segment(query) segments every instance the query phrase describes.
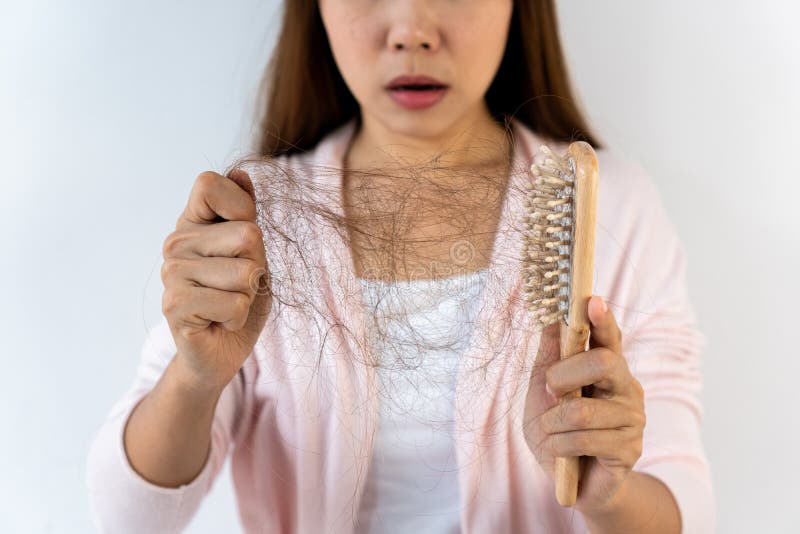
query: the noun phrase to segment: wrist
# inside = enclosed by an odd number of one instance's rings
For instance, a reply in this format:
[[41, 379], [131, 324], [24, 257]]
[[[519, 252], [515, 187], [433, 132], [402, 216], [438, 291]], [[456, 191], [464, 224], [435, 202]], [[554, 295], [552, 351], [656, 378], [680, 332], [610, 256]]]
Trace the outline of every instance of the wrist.
[[578, 509], [587, 518], [599, 519], [609, 517], [619, 513], [626, 498], [631, 483], [631, 479], [636, 473], [631, 471], [622, 483], [620, 487], [617, 491], [607, 502], [600, 506], [590, 508]]
[[176, 389], [185, 395], [197, 397], [218, 399], [227, 383], [223, 383], [206, 379], [199, 376], [189, 367], [184, 359], [178, 352], [172, 360], [167, 369], [170, 373], [170, 378]]

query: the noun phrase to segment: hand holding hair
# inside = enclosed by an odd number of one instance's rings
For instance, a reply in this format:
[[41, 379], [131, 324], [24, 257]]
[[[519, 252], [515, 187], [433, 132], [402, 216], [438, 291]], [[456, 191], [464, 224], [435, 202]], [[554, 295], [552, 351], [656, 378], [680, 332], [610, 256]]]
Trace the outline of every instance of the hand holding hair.
[[247, 172], [237, 169], [225, 176], [209, 171], [201, 173], [195, 181], [186, 207], [176, 223], [176, 229], [166, 239], [163, 246], [164, 262], [160, 273], [165, 287], [162, 305], [178, 350], [175, 362], [186, 382], [193, 387], [220, 390], [234, 377], [250, 353], [265, 324], [272, 302], [271, 284], [261, 230], [256, 221], [254, 189]]

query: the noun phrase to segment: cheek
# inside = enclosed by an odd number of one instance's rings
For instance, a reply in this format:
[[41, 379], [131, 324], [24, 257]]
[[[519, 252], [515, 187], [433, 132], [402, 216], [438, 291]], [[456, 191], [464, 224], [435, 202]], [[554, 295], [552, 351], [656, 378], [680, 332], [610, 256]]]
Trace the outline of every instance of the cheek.
[[353, 21], [346, 22], [342, 21], [333, 33], [329, 33], [329, 39], [334, 57], [339, 70], [347, 85], [356, 98], [365, 95], [374, 83], [370, 77], [370, 70], [362, 67], [366, 65], [375, 65], [377, 60], [376, 49], [373, 41], [374, 36], [370, 34], [363, 22]]
[[477, 14], [462, 22], [456, 30], [451, 32], [451, 37], [453, 44], [452, 50], [457, 54], [457, 63], [461, 72], [458, 79], [471, 81], [468, 85], [476, 94], [487, 89], [494, 77], [501, 62], [506, 45], [511, 13], [510, 11], [499, 13], [495, 10]]
[[502, 58], [505, 45], [505, 39], [490, 37], [485, 37], [478, 41], [465, 40], [457, 45], [459, 52], [458, 62], [461, 72], [459, 79], [471, 82], [467, 85], [476, 92], [480, 92], [488, 88], [498, 69]]

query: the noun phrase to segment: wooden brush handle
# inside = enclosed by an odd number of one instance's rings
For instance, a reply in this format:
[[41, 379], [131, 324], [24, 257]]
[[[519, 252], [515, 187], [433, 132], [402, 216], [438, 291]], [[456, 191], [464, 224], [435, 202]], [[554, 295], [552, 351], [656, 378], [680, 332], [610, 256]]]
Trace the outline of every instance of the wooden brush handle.
[[[574, 234], [571, 257], [572, 264], [571, 287], [569, 302], [569, 325], [562, 319], [560, 323], [561, 359], [565, 359], [585, 350], [590, 330], [590, 323], [588, 315], [588, 302], [592, 295], [598, 171], [598, 162], [592, 146], [582, 140], [569, 145], [568, 154], [575, 162], [574, 206], [575, 218], [573, 222]], [[580, 468], [580, 456], [555, 458], [555, 486], [557, 500], [563, 506], [573, 506], [577, 499]], [[581, 396], [581, 387], [561, 397], [560, 403]]]

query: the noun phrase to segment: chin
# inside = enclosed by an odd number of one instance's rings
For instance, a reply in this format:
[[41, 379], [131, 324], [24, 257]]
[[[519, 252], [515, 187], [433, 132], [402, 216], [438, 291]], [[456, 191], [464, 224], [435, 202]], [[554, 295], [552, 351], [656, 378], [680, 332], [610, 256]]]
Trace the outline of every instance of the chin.
[[392, 108], [381, 115], [383, 124], [394, 129], [410, 134], [434, 134], [442, 131], [455, 122], [460, 114], [454, 114], [451, 110], [435, 109], [430, 109], [411, 111], [403, 109], [396, 109]]

